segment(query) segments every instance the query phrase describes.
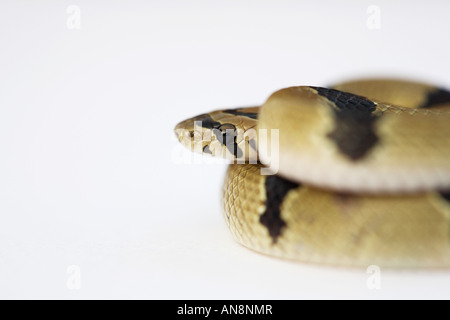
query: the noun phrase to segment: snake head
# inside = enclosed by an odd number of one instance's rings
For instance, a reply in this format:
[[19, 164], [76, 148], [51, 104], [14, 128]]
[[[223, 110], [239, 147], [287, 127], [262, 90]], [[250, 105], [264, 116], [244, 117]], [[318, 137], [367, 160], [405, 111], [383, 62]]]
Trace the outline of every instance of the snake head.
[[257, 107], [247, 108], [221, 110], [199, 115], [183, 121], [176, 125], [175, 130], [176, 135], [180, 143], [192, 151], [199, 153], [204, 153], [219, 157], [225, 158], [233, 161], [238, 160], [244, 161], [252, 160], [256, 162], [257, 157], [256, 144], [256, 132], [254, 128], [256, 125]]

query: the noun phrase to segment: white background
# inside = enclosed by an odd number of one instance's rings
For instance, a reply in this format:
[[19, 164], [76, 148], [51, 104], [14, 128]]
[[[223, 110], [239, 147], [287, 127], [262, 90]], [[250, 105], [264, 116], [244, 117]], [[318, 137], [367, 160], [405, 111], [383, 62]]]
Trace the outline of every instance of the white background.
[[[381, 270], [381, 290], [368, 290], [366, 268], [346, 269], [289, 262], [259, 255], [233, 242], [221, 213], [220, 194], [225, 164], [180, 164], [180, 157], [190, 158], [190, 153], [179, 148], [173, 136], [173, 126], [184, 118], [219, 108], [260, 104], [276, 89], [292, 85], [323, 85], [360, 76], [384, 75], [410, 77], [450, 87], [450, 48], [448, 44], [450, 1], [313, 1], [95, 1], [91, 0], [25, 1], [4, 1], [0, 5], [0, 298], [117, 298], [182, 299], [211, 298], [242, 299], [360, 298], [450, 298], [450, 273], [444, 270], [398, 271]], [[367, 27], [369, 5], [377, 5], [381, 12], [380, 30]], [[74, 264], [81, 271], [81, 288], [74, 290], [68, 270]], [[72, 13], [70, 4], [80, 9], [80, 29], [69, 29]]]

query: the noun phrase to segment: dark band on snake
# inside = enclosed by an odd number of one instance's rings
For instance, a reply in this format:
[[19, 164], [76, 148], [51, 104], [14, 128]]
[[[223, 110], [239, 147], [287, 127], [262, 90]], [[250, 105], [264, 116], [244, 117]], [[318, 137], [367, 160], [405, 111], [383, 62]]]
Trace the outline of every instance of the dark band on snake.
[[[229, 151], [233, 155], [238, 158], [242, 157], [242, 150], [238, 146], [236, 140], [236, 130], [235, 126], [231, 124], [227, 124], [235, 129], [220, 130], [223, 124], [214, 120], [207, 114], [203, 114], [196, 117], [201, 124], [202, 128], [211, 129], [219, 142], [226, 146]], [[205, 146], [202, 150], [206, 153], [211, 153], [209, 146]]]
[[260, 217], [260, 223], [264, 225], [268, 230], [270, 236], [274, 244], [281, 234], [282, 228], [287, 225], [281, 217], [280, 210], [281, 205], [285, 197], [289, 191], [299, 186], [300, 185], [275, 175], [267, 176], [265, 183], [266, 197], [265, 206], [266, 208], [264, 213]]
[[221, 126], [221, 123], [214, 120], [207, 114], [203, 114], [195, 118], [198, 118], [198, 122], [200, 122], [202, 127], [207, 129], [211, 129], [218, 128]]
[[375, 103], [363, 97], [336, 90], [317, 87], [312, 87], [319, 94], [335, 104], [336, 108], [333, 109], [335, 116], [335, 124], [334, 128], [327, 136], [335, 142], [341, 152], [351, 160], [356, 161], [364, 157], [373, 147], [379, 140], [375, 132], [375, 123], [377, 118], [373, 113], [376, 109]]
[[445, 192], [440, 192], [441, 197], [445, 199], [446, 201], [450, 203], [450, 191], [443, 191]]
[[445, 103], [450, 103], [450, 91], [443, 89], [438, 89], [428, 94], [426, 102], [420, 107], [422, 108], [432, 108], [433, 106]]
[[237, 136], [236, 129], [228, 129], [224, 130], [216, 129], [214, 127], [213, 131], [218, 141], [224, 145], [228, 150], [233, 155], [238, 158], [242, 157], [243, 153], [241, 149], [238, 146], [236, 140]]
[[257, 116], [258, 114], [254, 112], [248, 112], [240, 111], [240, 109], [228, 109], [223, 111], [223, 112], [228, 113], [234, 115], [240, 116], [244, 116], [253, 119], [257, 119]]

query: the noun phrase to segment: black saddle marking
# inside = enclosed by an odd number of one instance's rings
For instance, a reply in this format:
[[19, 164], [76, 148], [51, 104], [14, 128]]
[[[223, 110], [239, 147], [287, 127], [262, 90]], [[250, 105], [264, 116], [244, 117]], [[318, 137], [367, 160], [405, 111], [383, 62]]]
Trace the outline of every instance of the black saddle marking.
[[420, 108], [432, 108], [436, 105], [444, 103], [450, 103], [450, 91], [440, 88], [428, 94], [426, 101]]
[[290, 190], [297, 188], [300, 184], [289, 181], [276, 175], [267, 176], [265, 183], [266, 193], [265, 212], [260, 217], [260, 223], [264, 225], [268, 230], [270, 236], [275, 244], [282, 231], [282, 228], [286, 226], [285, 221], [281, 217], [280, 208], [285, 197]]
[[372, 113], [377, 109], [375, 103], [363, 97], [352, 94], [331, 89], [316, 87], [312, 87], [322, 96], [326, 98], [333, 103], [338, 108], [333, 108], [335, 116], [335, 124], [334, 128], [327, 136], [338, 146], [339, 150], [351, 160], [356, 161], [361, 159], [376, 145], [379, 140], [375, 131], [375, 122], [379, 118]]

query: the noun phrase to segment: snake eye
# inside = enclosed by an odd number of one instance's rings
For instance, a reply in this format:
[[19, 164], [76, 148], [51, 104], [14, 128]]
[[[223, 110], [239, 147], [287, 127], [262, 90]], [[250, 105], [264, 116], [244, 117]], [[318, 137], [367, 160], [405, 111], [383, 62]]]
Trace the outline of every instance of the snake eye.
[[213, 129], [213, 131], [219, 142], [225, 145], [228, 143], [226, 142], [231, 140], [231, 141], [235, 138], [236, 132], [236, 128], [233, 124], [226, 123], [217, 127], [217, 129]]
[[222, 136], [222, 137], [223, 138], [219, 139], [223, 144], [225, 144], [229, 141], [234, 139], [236, 135], [236, 128], [234, 125], [227, 123], [224, 124], [218, 127], [218, 131], [219, 129]]
[[236, 129], [237, 128], [233, 125], [228, 123], [226, 123], [221, 125], [217, 128], [223, 132], [225, 132], [227, 130], [231, 130], [235, 131]]

